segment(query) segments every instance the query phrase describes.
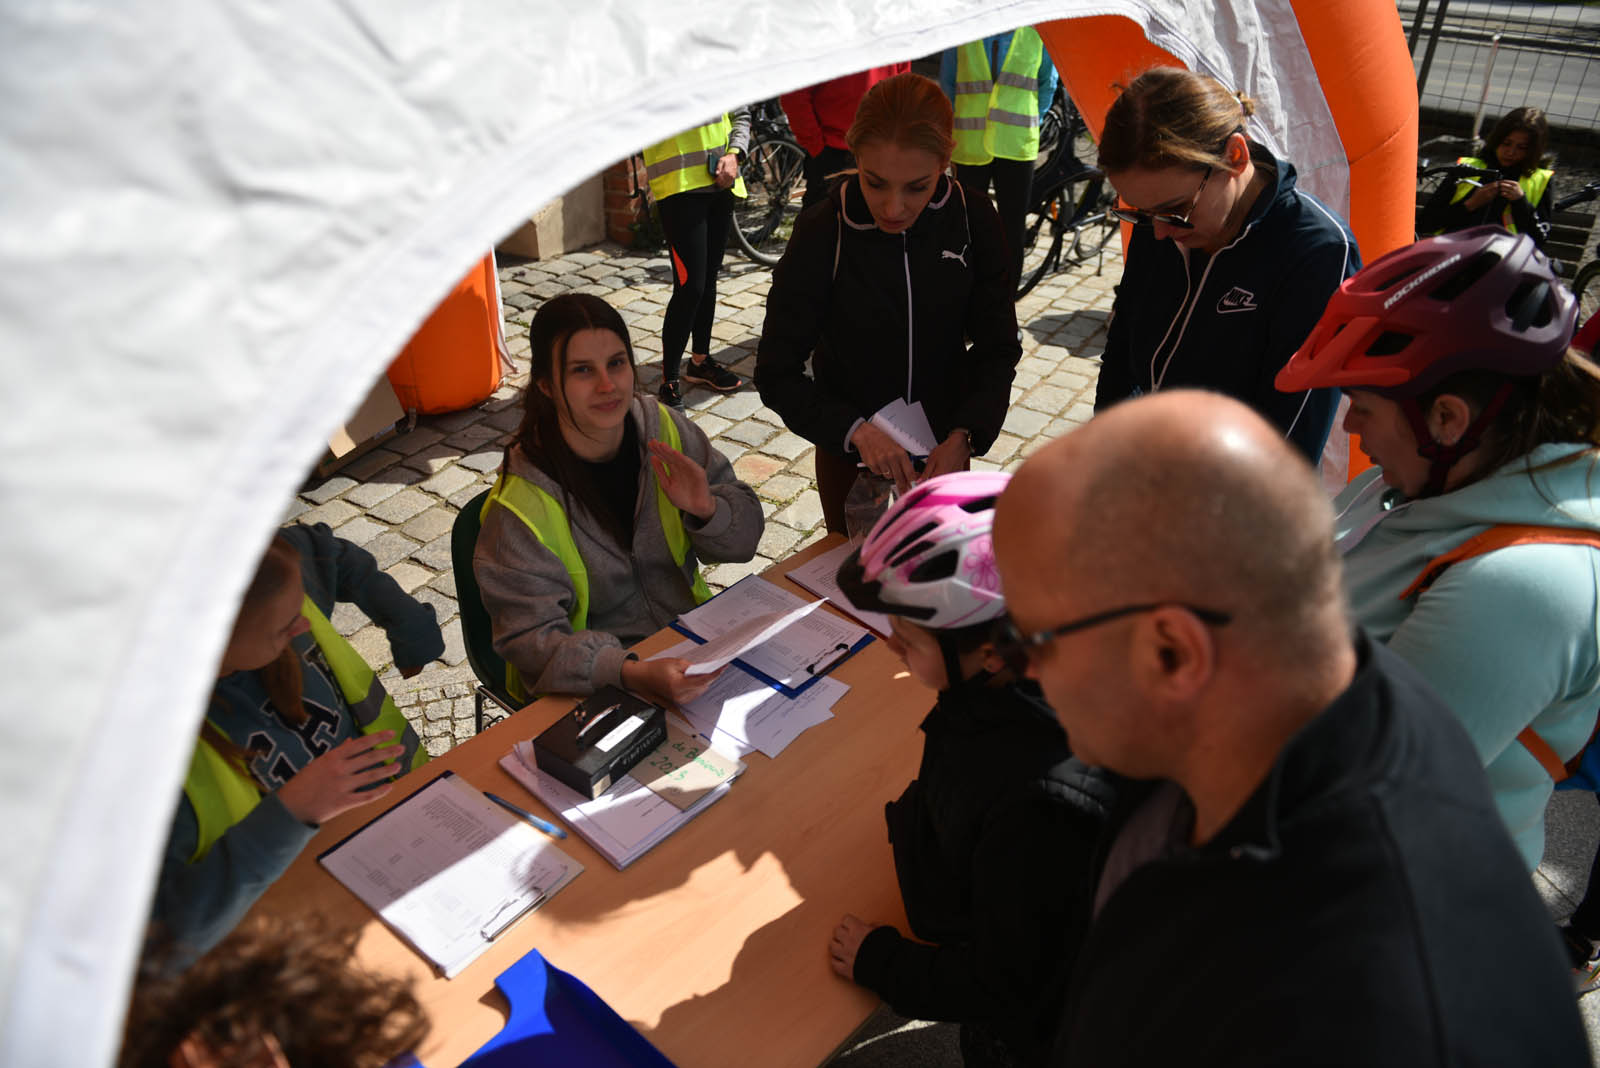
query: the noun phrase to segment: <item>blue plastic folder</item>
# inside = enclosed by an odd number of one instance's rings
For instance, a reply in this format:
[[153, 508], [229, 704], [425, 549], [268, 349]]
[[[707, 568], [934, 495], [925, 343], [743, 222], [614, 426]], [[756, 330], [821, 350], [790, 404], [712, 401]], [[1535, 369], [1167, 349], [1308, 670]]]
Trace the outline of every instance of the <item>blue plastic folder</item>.
[[497, 1035], [463, 1062], [463, 1068], [519, 1068], [528, 1065], [572, 1065], [587, 1068], [672, 1068], [672, 1063], [580, 980], [550, 964], [534, 949], [495, 980], [511, 1006], [507, 1024]]
[[[798, 686], [788, 686], [752, 666], [742, 658], [735, 658], [732, 663], [751, 676], [762, 681], [786, 697], [793, 698], [804, 692], [821, 678], [872, 642], [875, 638], [869, 631], [853, 645], [847, 646], [842, 644], [809, 668], [806, 680]], [[672, 629], [699, 644], [704, 644], [707, 640], [694, 632], [676, 619], [670, 625]]]

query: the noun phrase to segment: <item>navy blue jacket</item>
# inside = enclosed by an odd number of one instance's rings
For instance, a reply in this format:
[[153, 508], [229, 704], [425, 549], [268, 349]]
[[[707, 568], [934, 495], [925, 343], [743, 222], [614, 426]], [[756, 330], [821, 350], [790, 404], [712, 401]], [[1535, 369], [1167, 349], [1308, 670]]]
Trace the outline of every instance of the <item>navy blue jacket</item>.
[[1295, 168], [1252, 143], [1252, 159], [1274, 177], [1255, 202], [1238, 237], [1212, 256], [1189, 252], [1145, 227], [1135, 227], [1113, 311], [1095, 403], [1097, 412], [1128, 397], [1164, 388], [1187, 387], [1218, 391], [1245, 402], [1278, 427], [1315, 464], [1332, 426], [1338, 394], [1330, 389], [1283, 395], [1276, 390], [1273, 378], [1309, 334], [1338, 285], [1362, 266], [1355, 238], [1346, 223], [1314, 197], [1297, 189]]

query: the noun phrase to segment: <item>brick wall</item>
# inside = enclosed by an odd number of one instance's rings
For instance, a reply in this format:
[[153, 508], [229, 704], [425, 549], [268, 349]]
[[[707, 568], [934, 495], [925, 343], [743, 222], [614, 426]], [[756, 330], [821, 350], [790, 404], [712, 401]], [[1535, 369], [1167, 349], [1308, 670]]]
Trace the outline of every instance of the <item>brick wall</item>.
[[[626, 247], [633, 247], [636, 236], [634, 226], [640, 219], [640, 211], [644, 206], [644, 199], [631, 196], [636, 183], [641, 190], [647, 186], [644, 170], [636, 156], [612, 165], [604, 173], [604, 206], [607, 235], [610, 239]], [[630, 169], [635, 172], [630, 179]]]

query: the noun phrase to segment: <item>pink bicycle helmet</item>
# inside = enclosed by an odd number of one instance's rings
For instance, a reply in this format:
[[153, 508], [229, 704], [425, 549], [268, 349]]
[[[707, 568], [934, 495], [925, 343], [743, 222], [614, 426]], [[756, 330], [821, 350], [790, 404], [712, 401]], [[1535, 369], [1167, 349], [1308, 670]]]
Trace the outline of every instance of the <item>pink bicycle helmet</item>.
[[1536, 375], [1558, 364], [1571, 340], [1577, 312], [1575, 299], [1528, 235], [1513, 235], [1495, 226], [1481, 226], [1421, 240], [1381, 257], [1341, 284], [1312, 333], [1275, 379], [1278, 390], [1292, 393], [1315, 387], [1360, 388], [1397, 398], [1420, 395], [1454, 372], [1484, 370], [1515, 376]]
[[948, 473], [923, 482], [895, 501], [873, 527], [860, 547], [842, 563], [837, 577], [842, 590], [857, 608], [903, 616], [934, 630], [954, 629], [993, 620], [1006, 610], [991, 540], [995, 500], [1010, 480], [1008, 473], [967, 472]]

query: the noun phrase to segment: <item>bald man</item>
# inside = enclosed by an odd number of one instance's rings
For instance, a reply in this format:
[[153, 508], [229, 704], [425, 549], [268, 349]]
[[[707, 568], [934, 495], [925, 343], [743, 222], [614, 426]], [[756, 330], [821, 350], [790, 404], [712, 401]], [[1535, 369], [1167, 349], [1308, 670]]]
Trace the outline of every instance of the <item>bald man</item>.
[[1211, 393], [1168, 391], [1123, 403], [1036, 453], [1018, 472], [999, 501], [993, 538], [1017, 642], [1081, 759], [1145, 782], [1115, 819], [1098, 867], [1091, 928], [1074, 973], [1057, 1049], [1058, 1060], [1087, 1065], [1589, 1065], [1589, 1057], [1560, 946], [1490, 799], [1478, 755], [1455, 719], [1402, 661], [1352, 630], [1343, 597], [1329, 506], [1313, 471], [1273, 428], [1241, 403]]

